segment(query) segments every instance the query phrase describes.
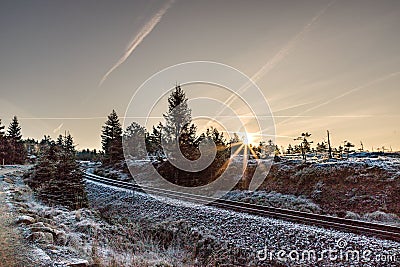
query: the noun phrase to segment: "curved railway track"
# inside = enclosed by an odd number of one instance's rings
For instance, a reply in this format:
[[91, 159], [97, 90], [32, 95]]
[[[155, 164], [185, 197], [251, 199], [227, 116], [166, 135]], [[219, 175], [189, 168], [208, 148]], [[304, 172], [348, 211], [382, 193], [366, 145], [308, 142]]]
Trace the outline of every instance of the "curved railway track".
[[197, 203], [203, 203], [207, 205], [229, 210], [261, 216], [265, 216], [300, 223], [323, 227], [329, 229], [333, 229], [386, 239], [400, 242], [400, 227], [363, 221], [346, 219], [332, 216], [316, 214], [285, 209], [240, 202], [230, 200], [218, 199], [203, 196], [171, 191], [163, 189], [137, 185], [132, 183], [115, 180], [99, 176], [85, 172], [84, 176], [87, 180], [120, 188], [148, 193], [173, 199], [177, 199]]

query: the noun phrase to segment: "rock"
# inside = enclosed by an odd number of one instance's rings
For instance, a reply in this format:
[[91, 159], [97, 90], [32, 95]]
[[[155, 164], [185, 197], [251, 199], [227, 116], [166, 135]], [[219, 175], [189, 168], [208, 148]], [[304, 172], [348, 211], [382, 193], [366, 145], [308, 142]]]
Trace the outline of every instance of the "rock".
[[38, 223], [34, 223], [29, 226], [30, 228], [45, 227], [44, 223], [42, 222], [36, 222]]
[[16, 224], [23, 224], [21, 223], [28, 225], [30, 225], [36, 222], [35, 218], [34, 218], [30, 216], [23, 215], [23, 216], [18, 217], [16, 220]]
[[53, 235], [50, 233], [38, 232], [34, 232], [28, 236], [28, 240], [31, 240], [29, 241], [45, 244], [52, 244], [53, 242]]
[[14, 184], [15, 182], [11, 179], [8, 177], [6, 177], [2, 180], [5, 182], [9, 183], [10, 184]]
[[57, 231], [57, 233], [55, 235], [55, 243], [58, 245], [62, 246], [66, 245], [66, 244], [68, 240], [66, 233], [63, 231]]
[[15, 203], [16, 206], [20, 208], [28, 209], [30, 207], [25, 203]]
[[17, 211], [19, 213], [28, 214], [29, 213], [27, 209], [23, 208], [18, 208]]
[[37, 248], [32, 251], [32, 255], [34, 255], [35, 256], [31, 258], [32, 262], [33, 264], [34, 262], [34, 266], [48, 266], [49, 263], [51, 263], [51, 259], [42, 249], [38, 248]]
[[41, 232], [50, 233], [54, 235], [54, 236], [56, 235], [58, 231], [50, 226], [51, 225], [45, 224], [42, 222], [38, 222], [30, 225], [28, 225], [28, 226], [32, 233], [33, 232]]
[[50, 233], [55, 235], [57, 232], [56, 230], [49, 227], [30, 227], [31, 232], [41, 232]]
[[89, 266], [89, 262], [87, 260], [79, 259], [70, 259], [70, 260], [57, 263], [63, 266], [78, 267], [85, 267]]
[[81, 221], [82, 217], [82, 213], [81, 210], [77, 210], [75, 213], [75, 217], [76, 221]]

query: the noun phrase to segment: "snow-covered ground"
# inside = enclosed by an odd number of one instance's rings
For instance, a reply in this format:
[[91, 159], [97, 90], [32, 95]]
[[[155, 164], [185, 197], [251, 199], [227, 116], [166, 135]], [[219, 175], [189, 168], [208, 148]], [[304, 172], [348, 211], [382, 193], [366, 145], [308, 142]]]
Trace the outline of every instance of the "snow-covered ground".
[[[348, 233], [268, 218], [251, 215], [209, 207], [186, 204], [179, 206], [161, 202], [145, 194], [132, 192], [88, 181], [87, 186], [90, 201], [96, 207], [109, 209], [116, 218], [129, 218], [135, 221], [146, 221], [150, 223], [159, 223], [183, 221], [193, 229], [198, 229], [233, 248], [240, 249], [247, 258], [247, 266], [275, 266], [279, 263], [285, 266], [336, 266], [400, 266], [400, 243], [371, 237]], [[323, 260], [315, 262], [301, 261], [301, 256], [297, 262], [296, 256], [310, 250], [316, 252]], [[336, 258], [327, 256], [328, 250], [335, 250], [336, 255], [340, 252], [344, 255], [350, 255], [355, 251], [361, 254], [358, 262], [353, 258]], [[281, 261], [278, 257], [278, 251], [286, 255]], [[263, 260], [266, 253], [268, 259], [273, 259], [273, 263]], [[384, 263], [377, 261], [382, 259], [386, 256]]]

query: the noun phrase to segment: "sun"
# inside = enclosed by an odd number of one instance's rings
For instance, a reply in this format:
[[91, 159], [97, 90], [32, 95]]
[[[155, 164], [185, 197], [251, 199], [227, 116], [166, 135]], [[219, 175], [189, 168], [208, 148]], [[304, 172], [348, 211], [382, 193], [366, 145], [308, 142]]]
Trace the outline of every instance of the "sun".
[[255, 145], [255, 143], [256, 139], [254, 134], [250, 133], [245, 133], [244, 137], [243, 138], [243, 143], [246, 145], [251, 145], [249, 144]]

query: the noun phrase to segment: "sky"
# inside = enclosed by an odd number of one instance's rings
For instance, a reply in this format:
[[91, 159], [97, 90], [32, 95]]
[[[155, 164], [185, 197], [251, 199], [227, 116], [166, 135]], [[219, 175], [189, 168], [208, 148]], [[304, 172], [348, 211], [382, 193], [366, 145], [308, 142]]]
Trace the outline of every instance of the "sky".
[[[330, 130], [333, 145], [337, 146], [347, 139], [359, 147], [361, 140], [367, 150], [385, 147], [400, 150], [399, 104], [400, 94], [400, 1], [351, 0], [247, 1], [198, 1], [192, 0], [158, 1], [40, 0], [31, 1], [13, 0], [0, 0], [0, 117], [6, 126], [14, 115], [18, 116], [24, 137], [40, 139], [46, 134], [54, 137], [69, 130], [79, 148], [100, 148], [100, 132], [108, 114], [114, 109], [123, 118], [134, 93], [150, 76], [170, 66], [190, 61], [214, 61], [231, 66], [251, 78], [264, 95], [273, 114], [277, 144], [285, 146], [303, 132], [309, 132], [314, 143], [326, 140], [326, 130]], [[189, 98], [201, 95], [226, 101], [232, 95], [224, 93], [214, 86], [186, 85], [185, 89]], [[211, 108], [199, 106], [192, 110], [194, 116], [200, 115]], [[183, 78], [172, 77], [164, 87], [171, 88]], [[161, 98], [156, 116], [161, 116], [166, 107]], [[249, 105], [258, 105], [255, 98]], [[241, 109], [238, 103], [233, 109]], [[248, 131], [257, 131], [249, 127]]]

